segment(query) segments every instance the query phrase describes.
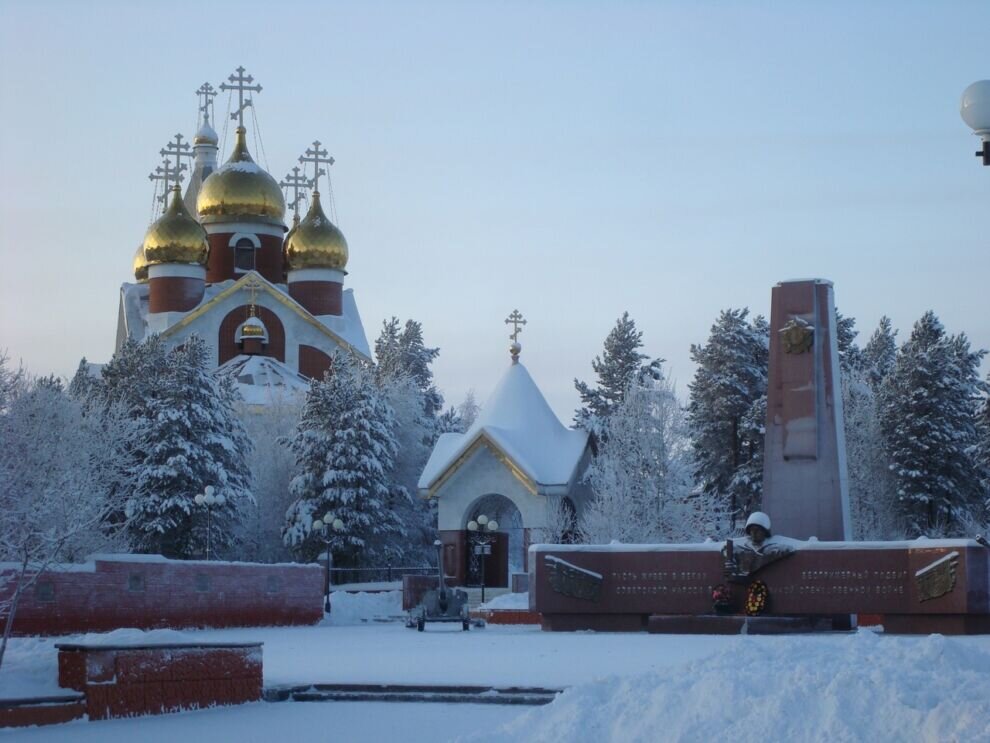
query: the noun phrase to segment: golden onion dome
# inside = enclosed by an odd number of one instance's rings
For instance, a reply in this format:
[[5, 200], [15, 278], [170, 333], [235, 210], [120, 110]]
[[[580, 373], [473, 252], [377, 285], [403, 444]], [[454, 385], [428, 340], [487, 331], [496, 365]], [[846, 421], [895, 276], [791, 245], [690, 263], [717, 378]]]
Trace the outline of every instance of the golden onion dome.
[[202, 185], [197, 198], [197, 212], [204, 223], [236, 220], [247, 221], [265, 221], [282, 223], [285, 211], [285, 202], [281, 189], [275, 179], [253, 161], [246, 144], [246, 130], [239, 126], [236, 131], [236, 140], [233, 152], [226, 163], [208, 176]]
[[327, 217], [322, 210], [319, 192], [314, 191], [311, 205], [307, 214], [292, 231], [285, 241], [285, 259], [288, 269], [321, 268], [344, 270], [348, 259], [348, 246], [342, 233]]
[[206, 264], [209, 250], [206, 231], [189, 213], [184, 206], [180, 187], [177, 185], [172, 188], [172, 199], [163, 216], [153, 223], [146, 234], [142, 248], [146, 265], [152, 265], [167, 263], [193, 263]]
[[143, 241], [138, 247], [133, 259], [133, 270], [135, 278], [139, 283], [147, 282], [148, 278], [148, 265], [144, 253], [144, 245]]

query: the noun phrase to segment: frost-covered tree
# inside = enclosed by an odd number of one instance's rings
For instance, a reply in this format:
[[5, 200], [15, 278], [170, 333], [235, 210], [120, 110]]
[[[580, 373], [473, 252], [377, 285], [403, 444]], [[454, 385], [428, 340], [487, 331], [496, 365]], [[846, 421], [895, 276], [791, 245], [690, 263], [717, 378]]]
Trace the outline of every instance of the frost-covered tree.
[[428, 418], [433, 419], [442, 409], [443, 397], [434, 385], [431, 364], [439, 355], [439, 348], [428, 348], [424, 342], [421, 322], [408, 319], [400, 331], [399, 320], [393, 317], [383, 323], [382, 331], [375, 343], [375, 352], [377, 364], [377, 375], [379, 380], [392, 379], [402, 376], [410, 377], [415, 381], [423, 396], [424, 412]]
[[614, 540], [629, 543], [646, 543], [683, 540], [699, 536], [712, 516], [699, 506], [712, 501], [692, 496], [690, 450], [682, 409], [676, 398], [673, 384], [662, 378], [633, 383], [607, 420], [607, 426], [597, 455], [593, 460], [587, 477], [594, 495], [580, 519], [580, 530], [585, 541], [602, 543]]
[[844, 372], [858, 368], [863, 365], [863, 353], [856, 344], [855, 339], [858, 333], [855, 327], [855, 318], [843, 316], [836, 308], [836, 331], [840, 368]]
[[397, 447], [394, 435], [394, 414], [376, 382], [372, 370], [350, 356], [338, 353], [333, 356], [331, 369], [322, 380], [314, 380], [308, 393], [302, 416], [290, 444], [297, 466], [289, 490], [294, 500], [286, 514], [283, 538], [303, 560], [314, 559], [321, 550], [322, 543], [312, 532], [312, 522], [328, 514], [346, 524], [344, 531], [334, 535], [331, 549], [336, 563], [351, 565], [392, 557], [394, 553], [394, 540], [403, 536], [404, 528], [396, 513], [396, 494], [391, 477]]
[[[131, 524], [132, 543], [136, 549], [176, 557], [201, 557], [209, 540], [214, 552], [222, 554], [232, 546], [232, 535], [237, 532], [241, 511], [252, 505], [249, 460], [251, 445], [236, 410], [238, 395], [230, 378], [215, 379], [210, 373], [207, 347], [200, 337], [195, 336], [168, 352], [156, 386], [146, 401], [138, 457], [134, 466], [134, 491], [127, 506]], [[225, 503], [213, 507], [210, 519], [194, 498], [211, 484]]]
[[[437, 430], [444, 416], [434, 419], [428, 418], [423, 405], [423, 392], [414, 378], [404, 375], [384, 379], [381, 383], [381, 391], [393, 414], [393, 434], [397, 446], [390, 475], [394, 515], [406, 526], [404, 538], [400, 539], [387, 535], [394, 542], [390, 546], [391, 554], [397, 558], [401, 555], [408, 564], [427, 564], [434, 553], [433, 543], [436, 538], [436, 499], [424, 500], [417, 496], [418, 481], [428, 459], [434, 442], [439, 434]], [[374, 552], [384, 553], [383, 546], [375, 546]]]
[[246, 510], [243, 518], [242, 553], [246, 559], [259, 562], [280, 562], [292, 559], [291, 551], [284, 544], [281, 536], [286, 512], [293, 500], [289, 493], [289, 484], [294, 474], [295, 462], [288, 440], [299, 421], [303, 406], [290, 400], [275, 401], [263, 407], [240, 405], [238, 411], [253, 447], [253, 453], [250, 459], [251, 488], [255, 501], [255, 508]]
[[576, 411], [574, 421], [577, 426], [600, 435], [607, 427], [607, 420], [615, 408], [623, 402], [626, 392], [634, 382], [651, 378], [661, 379], [660, 360], [650, 361], [649, 357], [638, 350], [643, 347], [642, 336], [628, 312], [624, 312], [605, 339], [602, 354], [592, 361], [592, 368], [598, 379], [597, 384], [593, 387], [582, 381], [574, 379], [575, 387], [581, 398], [582, 407]]
[[904, 529], [898, 516], [895, 489], [878, 417], [878, 401], [872, 385], [873, 367], [865, 362], [861, 367], [842, 373], [842, 385], [844, 426], [852, 532], [854, 540], [877, 540], [892, 539], [904, 536]]
[[[16, 385], [7, 385], [5, 405], [0, 409], [0, 561], [14, 562], [18, 567], [3, 593], [6, 597], [0, 604], [0, 614], [5, 620], [3, 641], [0, 645], [0, 664], [11, 629], [19, 599], [45, 570], [53, 569], [53, 563], [80, 561], [92, 553], [121, 547], [120, 535], [126, 523], [116, 516], [122, 512], [126, 493], [122, 479], [126, 470], [125, 449], [116, 445], [133, 435], [132, 421], [118, 409], [91, 410], [48, 380], [27, 380], [22, 373]], [[0, 381], [18, 375], [7, 371], [5, 363], [0, 359]]]
[[743, 514], [746, 507], [753, 508], [760, 503], [763, 482], [747, 464], [763, 450], [762, 436], [757, 429], [759, 400], [767, 394], [769, 328], [764, 318], [756, 315], [750, 322], [748, 308], [723, 310], [713, 325], [705, 345], [691, 345], [691, 357], [697, 366], [693, 381], [689, 385], [688, 425], [692, 435], [696, 480], [702, 492], [721, 501], [731, 522]]
[[869, 381], [874, 393], [878, 391], [883, 381], [893, 368], [895, 364], [897, 351], [896, 337], [897, 331], [893, 329], [890, 318], [882, 316], [877, 327], [863, 350], [863, 363], [869, 375]]
[[973, 352], [965, 335], [948, 336], [934, 312], [929, 311], [915, 324], [910, 337], [900, 349], [894, 366], [884, 381], [880, 397], [880, 421], [896, 485], [899, 503], [910, 534], [928, 534], [954, 531], [960, 521], [970, 519], [981, 498], [975, 458], [977, 438], [976, 415], [981, 385], [977, 370], [984, 351]]
[[980, 406], [977, 421], [977, 441], [975, 458], [980, 474], [983, 490], [983, 518], [990, 525], [990, 373], [988, 373], [984, 386], [985, 395]]
[[741, 464], [734, 470], [730, 484], [730, 491], [734, 494], [737, 508], [741, 514], [747, 514], [759, 510], [762, 498], [765, 437], [766, 430], [767, 396], [765, 392], [753, 402], [740, 421], [738, 430], [739, 434], [740, 458]]

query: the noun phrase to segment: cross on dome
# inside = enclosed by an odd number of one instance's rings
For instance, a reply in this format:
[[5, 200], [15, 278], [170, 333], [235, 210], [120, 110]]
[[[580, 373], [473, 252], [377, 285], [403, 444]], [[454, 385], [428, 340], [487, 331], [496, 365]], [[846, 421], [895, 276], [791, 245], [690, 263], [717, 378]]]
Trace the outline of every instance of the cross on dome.
[[287, 191], [292, 190], [292, 199], [286, 204], [294, 210], [295, 215], [298, 216], [300, 203], [305, 196], [306, 190], [313, 188], [314, 182], [306, 178], [302, 170], [299, 166], [294, 166], [291, 170], [279, 184], [283, 188]]
[[320, 165], [325, 163], [328, 167], [333, 165], [336, 160], [328, 155], [328, 150], [321, 147], [322, 143], [319, 140], [315, 140], [312, 147], [306, 149], [304, 155], [299, 156], [299, 161], [305, 168], [305, 162], [313, 163], [314, 169], [314, 175], [312, 179], [313, 189], [318, 192], [319, 191], [318, 180], [321, 175], [328, 175], [328, 171], [321, 168]]
[[187, 166], [181, 162], [182, 157], [192, 159], [193, 155], [189, 142], [183, 142], [183, 137], [179, 132], [169, 142], [166, 147], [160, 150], [160, 154], [168, 166], [170, 157], [174, 157], [176, 164], [176, 168], [178, 172], [186, 170]]
[[216, 90], [209, 82], [205, 82], [196, 90], [196, 95], [200, 98], [199, 111], [207, 115], [209, 114], [209, 110], [213, 103], [213, 99], [217, 94]]
[[254, 79], [252, 75], [244, 75], [245, 70], [244, 66], [240, 66], [234, 71], [238, 74], [231, 74], [228, 78], [231, 84], [223, 83], [220, 84], [219, 89], [223, 91], [237, 91], [238, 97], [238, 108], [230, 114], [231, 120], [238, 120], [238, 127], [243, 128], [244, 124], [243, 117], [243, 113], [246, 107], [253, 105], [251, 97], [245, 98], [245, 92], [261, 92], [263, 88], [259, 85], [250, 85]]

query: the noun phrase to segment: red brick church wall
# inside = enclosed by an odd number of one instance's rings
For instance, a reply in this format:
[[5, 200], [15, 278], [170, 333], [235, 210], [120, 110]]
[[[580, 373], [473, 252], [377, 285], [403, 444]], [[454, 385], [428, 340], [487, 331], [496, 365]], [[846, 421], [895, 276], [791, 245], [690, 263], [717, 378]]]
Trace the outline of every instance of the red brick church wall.
[[[55, 566], [44, 574], [20, 598], [13, 629], [16, 635], [52, 635], [112, 630], [120, 627], [157, 628], [298, 625], [316, 624], [323, 617], [323, 570], [316, 565], [236, 563], [168, 560], [159, 556], [115, 555], [81, 565]], [[0, 602], [5, 601], [14, 591], [17, 570], [7, 567], [0, 571]]]
[[321, 379], [330, 368], [331, 364], [331, 357], [317, 348], [307, 345], [299, 345], [299, 373], [311, 379]]
[[[221, 323], [218, 335], [219, 365], [242, 353], [236, 341], [238, 327], [249, 317], [249, 306], [245, 305], [233, 310], [226, 315]], [[269, 339], [261, 355], [272, 357], [284, 363], [285, 359], [285, 333], [283, 325], [276, 314], [264, 306], [256, 306], [256, 315], [264, 324], [268, 332]]]

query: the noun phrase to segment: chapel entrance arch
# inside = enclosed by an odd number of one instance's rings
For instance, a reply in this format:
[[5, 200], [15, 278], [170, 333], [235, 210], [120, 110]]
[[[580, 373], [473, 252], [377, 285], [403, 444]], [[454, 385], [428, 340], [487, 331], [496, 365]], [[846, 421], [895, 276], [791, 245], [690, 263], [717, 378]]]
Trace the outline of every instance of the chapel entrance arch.
[[[479, 516], [484, 515], [498, 523], [498, 529], [492, 533], [467, 531], [466, 568], [466, 584], [470, 586], [481, 585], [482, 563], [484, 559], [484, 582], [487, 587], [509, 587], [510, 574], [524, 571], [526, 549], [523, 519], [520, 510], [510, 499], [500, 494], [488, 494], [476, 500], [466, 511], [463, 526], [466, 531], [469, 521], [477, 521]], [[483, 556], [476, 547], [490, 544], [491, 554]]]

